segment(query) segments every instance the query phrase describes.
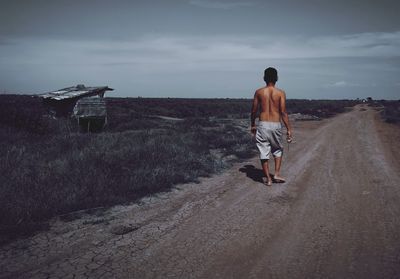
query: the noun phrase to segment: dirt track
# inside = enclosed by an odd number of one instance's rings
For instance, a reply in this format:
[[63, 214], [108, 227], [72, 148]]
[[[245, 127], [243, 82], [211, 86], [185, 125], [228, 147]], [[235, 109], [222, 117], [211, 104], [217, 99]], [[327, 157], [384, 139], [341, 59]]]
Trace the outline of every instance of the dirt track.
[[[56, 221], [50, 231], [40, 233], [31, 238], [15, 242], [0, 248], [0, 278], [134, 278], [398, 278], [400, 274], [400, 131], [379, 121], [375, 110], [358, 106], [353, 111], [322, 122], [301, 122], [296, 124], [296, 141], [285, 156], [282, 175], [287, 176], [287, 182], [267, 187], [260, 183], [261, 175], [260, 165], [256, 158], [236, 165], [225, 173], [211, 178], [202, 179], [200, 184], [184, 185], [171, 192], [143, 200], [142, 205], [120, 206], [94, 216], [86, 215], [79, 219], [67, 223]], [[112, 233], [119, 225], [132, 228], [130, 232], [120, 235]]]

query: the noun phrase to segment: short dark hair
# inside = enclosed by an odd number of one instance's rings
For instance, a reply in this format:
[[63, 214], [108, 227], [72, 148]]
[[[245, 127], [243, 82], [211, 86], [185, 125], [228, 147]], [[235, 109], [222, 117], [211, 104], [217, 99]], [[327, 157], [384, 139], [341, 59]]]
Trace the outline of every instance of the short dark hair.
[[268, 67], [264, 72], [264, 80], [266, 83], [270, 83], [271, 82], [275, 84], [278, 79], [278, 74], [276, 69], [272, 67]]

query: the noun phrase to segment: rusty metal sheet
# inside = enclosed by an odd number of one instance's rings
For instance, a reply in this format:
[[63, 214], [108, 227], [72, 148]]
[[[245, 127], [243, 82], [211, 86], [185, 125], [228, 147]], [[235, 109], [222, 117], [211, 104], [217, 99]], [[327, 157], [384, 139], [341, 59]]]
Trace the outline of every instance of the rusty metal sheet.
[[114, 89], [107, 87], [109, 86], [91, 87], [86, 87], [83, 85], [76, 85], [78, 86], [74, 86], [49, 92], [41, 94], [36, 95], [45, 99], [57, 100], [61, 100], [70, 99], [81, 97], [98, 95], [103, 94], [104, 94], [105, 91], [111, 91]]
[[86, 97], [77, 101], [76, 105], [74, 107], [73, 112], [76, 118], [77, 117], [106, 117], [106, 103], [104, 99], [103, 98], [95, 97]]

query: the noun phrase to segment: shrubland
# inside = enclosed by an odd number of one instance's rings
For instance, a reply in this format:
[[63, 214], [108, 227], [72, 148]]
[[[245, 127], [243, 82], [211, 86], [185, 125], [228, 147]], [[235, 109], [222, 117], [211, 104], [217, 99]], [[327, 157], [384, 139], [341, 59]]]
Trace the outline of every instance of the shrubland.
[[[196, 181], [200, 177], [207, 177], [228, 167], [233, 161], [255, 156], [255, 148], [248, 130], [251, 103], [250, 99], [162, 99], [140, 98], [107, 98], [108, 123], [102, 133], [81, 133], [75, 120], [68, 118], [55, 119], [48, 114], [40, 99], [25, 95], [0, 95], [0, 200], [0, 234], [5, 238], [30, 232], [42, 226], [51, 217], [82, 209], [126, 203], [134, 201], [144, 196], [167, 190], [180, 183]], [[315, 115], [321, 117], [328, 117], [344, 111], [346, 107], [354, 105], [354, 101], [324, 101], [288, 100], [288, 111]]]

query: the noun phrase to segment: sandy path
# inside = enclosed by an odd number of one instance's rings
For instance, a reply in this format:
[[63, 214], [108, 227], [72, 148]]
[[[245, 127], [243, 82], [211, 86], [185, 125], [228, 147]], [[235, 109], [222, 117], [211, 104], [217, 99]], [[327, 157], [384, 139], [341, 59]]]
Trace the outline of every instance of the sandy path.
[[[152, 198], [144, 199], [141, 205], [135, 205], [115, 207], [98, 216], [86, 216], [67, 223], [56, 221], [50, 230], [0, 248], [0, 278], [92, 278], [397, 278], [400, 273], [400, 192], [399, 130], [392, 130], [388, 124], [380, 123], [374, 110], [367, 108], [364, 112], [359, 105], [353, 111], [322, 122], [296, 122], [296, 143], [292, 145], [284, 163], [284, 175], [288, 177], [286, 184], [275, 184], [269, 188], [260, 183], [260, 167], [257, 158], [236, 165], [223, 174], [201, 180], [201, 184], [190, 184]], [[122, 235], [115, 235], [111, 231], [120, 225], [129, 226], [134, 230]]]

